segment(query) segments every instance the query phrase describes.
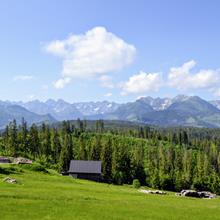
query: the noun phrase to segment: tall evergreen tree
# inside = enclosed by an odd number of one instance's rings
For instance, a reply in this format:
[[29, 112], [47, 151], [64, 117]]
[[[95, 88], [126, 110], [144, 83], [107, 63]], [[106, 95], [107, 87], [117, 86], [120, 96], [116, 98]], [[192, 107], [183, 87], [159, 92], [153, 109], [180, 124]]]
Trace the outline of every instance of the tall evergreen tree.
[[18, 133], [16, 120], [13, 120], [9, 125], [9, 134], [8, 147], [9, 155], [14, 156], [16, 156], [18, 152], [18, 142], [17, 133]]
[[39, 156], [41, 148], [40, 140], [39, 135], [38, 129], [36, 125], [34, 123], [30, 128], [30, 130], [27, 138], [28, 140], [28, 153], [29, 153], [35, 158], [37, 158]]
[[57, 129], [53, 129], [52, 131], [51, 146], [53, 154], [53, 159], [54, 163], [57, 163], [58, 162], [60, 157], [61, 147], [60, 137], [58, 132]]
[[62, 146], [59, 162], [59, 171], [62, 172], [67, 172], [69, 169], [69, 167], [71, 159], [73, 159], [73, 146], [71, 134], [66, 134], [64, 137], [64, 141]]
[[102, 169], [102, 172], [104, 180], [109, 183], [112, 181], [112, 145], [110, 137], [107, 137], [107, 138], [103, 144], [101, 152]]
[[27, 122], [23, 119], [25, 118], [22, 118], [21, 127], [20, 142], [20, 148], [19, 146], [20, 151], [24, 153], [26, 155], [28, 152], [28, 133]]

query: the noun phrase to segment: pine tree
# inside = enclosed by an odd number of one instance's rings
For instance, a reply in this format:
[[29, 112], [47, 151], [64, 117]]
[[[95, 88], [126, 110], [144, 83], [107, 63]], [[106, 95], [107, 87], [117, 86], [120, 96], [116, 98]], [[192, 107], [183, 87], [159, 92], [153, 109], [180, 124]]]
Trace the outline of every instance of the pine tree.
[[32, 155], [33, 155], [34, 158], [38, 158], [36, 157], [39, 156], [41, 148], [41, 146], [39, 136], [38, 130], [36, 125], [34, 123], [31, 127], [27, 138], [28, 142], [28, 152]]
[[86, 147], [85, 138], [84, 139], [85, 135], [83, 134], [81, 134], [79, 138], [79, 149], [78, 158], [81, 160], [87, 160], [88, 158]]
[[19, 148], [21, 152], [22, 152], [26, 155], [28, 152], [28, 141], [27, 136], [28, 138], [28, 133], [27, 122], [23, 119], [25, 118], [22, 118], [21, 127], [20, 142], [20, 146]]
[[104, 129], [104, 121], [102, 120], [97, 120], [96, 123], [96, 132], [99, 133], [103, 133]]
[[42, 129], [43, 135], [42, 148], [42, 152], [44, 156], [45, 156], [47, 160], [49, 160], [51, 153], [51, 139], [49, 126], [44, 125], [46, 126]]
[[60, 137], [58, 132], [57, 129], [53, 129], [52, 133], [52, 137], [51, 140], [52, 138], [51, 144], [53, 155], [54, 164], [55, 162], [56, 164], [59, 160], [61, 150], [61, 146]]
[[92, 143], [90, 156], [91, 160], [98, 160], [96, 161], [100, 160], [101, 143], [101, 139], [100, 135], [96, 135], [93, 140]]
[[62, 146], [59, 162], [59, 171], [62, 172], [67, 172], [69, 168], [70, 162], [73, 157], [73, 147], [72, 138], [70, 134], [66, 134], [64, 137], [64, 141]]
[[105, 141], [102, 148], [101, 154], [102, 168], [102, 172], [104, 180], [109, 183], [112, 181], [112, 145], [110, 137], [107, 137], [107, 141], [106, 139]]
[[9, 128], [9, 136], [8, 145], [9, 155], [14, 156], [16, 156], [18, 152], [18, 144], [17, 131], [18, 133], [17, 129], [17, 125], [16, 120], [12, 120], [14, 121], [10, 123]]

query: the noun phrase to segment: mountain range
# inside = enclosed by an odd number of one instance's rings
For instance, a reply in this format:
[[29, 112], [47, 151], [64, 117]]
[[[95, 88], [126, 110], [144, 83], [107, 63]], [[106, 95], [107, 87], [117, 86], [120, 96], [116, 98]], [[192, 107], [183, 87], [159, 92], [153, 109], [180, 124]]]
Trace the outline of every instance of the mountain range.
[[142, 97], [133, 102], [121, 104], [113, 102], [104, 101], [96, 102], [87, 102], [69, 103], [61, 99], [57, 100], [50, 99], [45, 102], [37, 100], [26, 102], [22, 102], [0, 101], [0, 128], [2, 128], [12, 120], [15, 119], [20, 122], [23, 116], [29, 124], [34, 123], [39, 123], [44, 121], [51, 122], [66, 120], [72, 120], [77, 118], [95, 120], [95, 119], [118, 120], [137, 122], [162, 126], [184, 126], [207, 127], [220, 127], [220, 100], [211, 101], [207, 101], [197, 96], [191, 96], [179, 95], [173, 98], [162, 98]]
[[19, 123], [23, 117], [29, 123], [27, 124], [46, 122], [52, 122], [57, 121], [49, 114], [42, 114], [42, 115], [29, 111], [25, 108], [19, 105], [16, 105], [9, 102], [6, 102], [0, 101], [0, 129], [4, 128], [7, 124], [8, 124], [14, 119]]

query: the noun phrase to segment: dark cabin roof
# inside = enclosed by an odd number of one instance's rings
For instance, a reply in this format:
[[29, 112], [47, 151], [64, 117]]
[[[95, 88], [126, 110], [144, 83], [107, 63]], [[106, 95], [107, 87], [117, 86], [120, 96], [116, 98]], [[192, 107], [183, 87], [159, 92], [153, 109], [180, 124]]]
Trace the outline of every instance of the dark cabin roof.
[[69, 173], [86, 173], [97, 174], [101, 174], [101, 161], [92, 161], [76, 160], [71, 160], [69, 169]]

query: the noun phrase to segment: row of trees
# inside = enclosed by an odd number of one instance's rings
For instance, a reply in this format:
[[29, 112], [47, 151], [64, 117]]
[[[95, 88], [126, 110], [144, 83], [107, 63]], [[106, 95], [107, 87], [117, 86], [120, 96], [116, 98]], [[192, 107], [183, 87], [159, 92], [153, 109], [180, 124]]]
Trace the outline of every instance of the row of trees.
[[102, 167], [103, 179], [105, 182], [119, 184], [128, 184], [132, 183], [133, 179], [138, 179], [142, 185], [147, 185], [151, 187], [169, 190], [174, 190], [178, 191], [184, 188], [194, 188], [202, 190], [210, 190], [220, 194], [220, 151], [218, 139], [208, 136], [204, 139], [199, 136], [199, 128], [197, 131], [183, 128], [175, 130], [157, 130], [146, 127], [119, 129], [105, 129], [103, 121], [96, 121], [94, 129], [87, 129], [87, 122], [78, 120], [75, 125], [68, 121], [64, 121], [60, 127], [53, 127], [43, 124], [39, 127], [33, 124], [29, 129], [24, 119], [21, 124], [18, 127], [15, 120], [7, 126], [0, 139], [0, 150], [3, 154], [13, 156], [22, 156], [31, 158], [61, 171], [67, 171], [69, 167], [69, 163], [71, 159], [91, 160], [102, 160]]

